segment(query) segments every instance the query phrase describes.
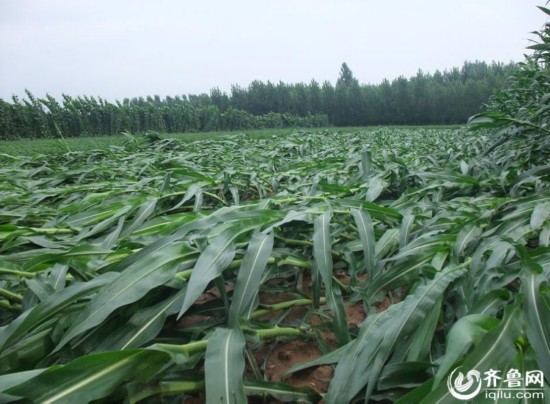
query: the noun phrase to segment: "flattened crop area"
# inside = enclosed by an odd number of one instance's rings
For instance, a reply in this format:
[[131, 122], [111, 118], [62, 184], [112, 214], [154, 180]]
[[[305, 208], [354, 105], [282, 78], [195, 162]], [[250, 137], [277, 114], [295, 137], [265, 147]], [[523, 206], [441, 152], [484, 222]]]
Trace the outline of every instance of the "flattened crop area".
[[243, 135], [186, 143], [163, 139], [151, 144], [137, 142], [104, 150], [29, 157], [0, 157], [0, 399], [27, 398], [36, 402], [81, 403], [101, 399], [130, 402], [164, 400], [199, 402], [253, 402], [294, 401], [338, 403], [361, 401], [441, 402], [450, 399], [446, 378], [457, 365], [481, 371], [512, 368], [541, 369], [550, 377], [550, 285], [550, 172], [548, 147], [514, 140], [483, 154], [498, 138], [490, 133], [434, 129], [382, 129], [359, 131], [297, 132], [288, 136], [252, 140]]

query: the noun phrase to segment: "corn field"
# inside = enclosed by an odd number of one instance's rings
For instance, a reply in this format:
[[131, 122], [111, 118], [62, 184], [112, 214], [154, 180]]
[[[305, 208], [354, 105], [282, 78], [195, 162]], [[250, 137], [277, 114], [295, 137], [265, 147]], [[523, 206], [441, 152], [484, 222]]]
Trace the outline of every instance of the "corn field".
[[[0, 156], [0, 395], [3, 402], [25, 399], [40, 403], [127, 402], [181, 402], [187, 398], [211, 403], [271, 400], [333, 403], [356, 402], [453, 403], [445, 380], [454, 368], [485, 370], [542, 369], [547, 397], [550, 372], [550, 166], [548, 137], [532, 144], [519, 137], [499, 146], [495, 133], [428, 129], [380, 129], [350, 132], [296, 132], [288, 136], [253, 140], [237, 134], [218, 140], [204, 140], [185, 144], [169, 139], [95, 151], [26, 157]], [[274, 375], [270, 364], [283, 348], [297, 342], [317, 353], [305, 362], [289, 359], [283, 375]], [[294, 382], [322, 368], [328, 374], [324, 385], [304, 385]]]

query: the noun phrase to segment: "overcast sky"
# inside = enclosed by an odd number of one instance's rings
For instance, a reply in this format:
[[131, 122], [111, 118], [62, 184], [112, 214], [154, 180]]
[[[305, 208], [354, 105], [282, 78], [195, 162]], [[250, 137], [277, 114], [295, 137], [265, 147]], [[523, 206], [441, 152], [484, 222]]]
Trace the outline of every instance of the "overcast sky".
[[361, 83], [378, 83], [385, 78], [410, 77], [420, 69], [429, 73], [461, 66], [464, 61], [521, 61], [531, 32], [542, 27], [547, 18], [535, 5], [544, 5], [544, 0], [231, 0], [0, 0], [0, 98], [10, 99], [12, 94], [23, 95], [25, 87], [39, 97], [46, 94], [93, 95], [111, 100], [137, 96], [208, 93], [213, 86], [229, 92], [232, 84], [246, 86], [254, 80], [291, 83], [329, 80], [335, 84], [342, 62], [346, 62]]

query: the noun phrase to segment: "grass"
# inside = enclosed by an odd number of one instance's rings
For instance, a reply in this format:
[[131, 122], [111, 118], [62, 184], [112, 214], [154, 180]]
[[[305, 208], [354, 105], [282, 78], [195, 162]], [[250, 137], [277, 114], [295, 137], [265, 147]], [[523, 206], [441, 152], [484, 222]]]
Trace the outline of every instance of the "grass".
[[[500, 139], [492, 132], [470, 132], [464, 129], [391, 128], [345, 129], [311, 131], [263, 131], [244, 134], [196, 134], [149, 143], [132, 141], [123, 147], [0, 158], [0, 397], [25, 398], [34, 402], [86, 402], [105, 398], [132, 403], [148, 399], [181, 401], [190, 396], [209, 402], [245, 402], [249, 396], [272, 397], [285, 401], [341, 403], [354, 401], [451, 402], [448, 379], [456, 367], [479, 370], [540, 369], [550, 376], [550, 317], [548, 280], [550, 276], [550, 147], [542, 141], [531, 143], [519, 138], [491, 148]], [[319, 366], [328, 370], [326, 384], [302, 388], [293, 375], [313, 374]], [[293, 346], [307, 346], [317, 357], [299, 364], [284, 353]], [[285, 366], [286, 376], [274, 380], [273, 361]], [[351, 321], [351, 312], [362, 315], [363, 322]]]

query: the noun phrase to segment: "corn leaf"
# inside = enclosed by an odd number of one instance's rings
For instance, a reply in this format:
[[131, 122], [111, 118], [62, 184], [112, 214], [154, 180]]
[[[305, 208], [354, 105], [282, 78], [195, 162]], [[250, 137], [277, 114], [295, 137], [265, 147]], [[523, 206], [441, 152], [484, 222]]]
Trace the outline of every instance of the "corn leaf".
[[332, 214], [329, 210], [316, 218], [314, 222], [313, 247], [314, 251], [314, 255], [318, 270], [327, 290], [331, 291], [332, 285], [332, 273], [333, 269], [332, 252], [332, 245], [330, 231], [330, 222]]
[[239, 317], [250, 311], [251, 306], [259, 288], [262, 275], [273, 248], [273, 243], [274, 239], [273, 232], [267, 235], [260, 232], [255, 232], [251, 239], [246, 253], [238, 273], [228, 318], [228, 323], [231, 328], [235, 325]]
[[207, 403], [233, 403], [237, 404], [246, 402], [243, 380], [243, 375], [245, 366], [244, 357], [244, 347], [245, 343], [244, 336], [239, 327], [230, 329], [217, 328], [208, 342], [205, 359], [206, 389], [206, 399]]
[[102, 288], [78, 316], [72, 327], [68, 329], [55, 350], [59, 349], [76, 336], [98, 325], [108, 317], [112, 312], [120, 307], [137, 301], [155, 287], [162, 285], [169, 281], [179, 269], [185, 269], [185, 262], [196, 254], [195, 250], [183, 244], [179, 243], [167, 246], [152, 253], [124, 270], [116, 280]]
[[530, 270], [526, 270], [523, 276], [522, 291], [525, 296], [525, 303], [523, 307], [523, 314], [526, 324], [526, 333], [536, 355], [537, 361], [539, 366], [538, 369], [542, 370], [544, 374], [550, 374], [550, 307], [549, 303], [550, 291], [547, 275]]
[[376, 258], [375, 251], [376, 243], [372, 221], [368, 212], [356, 209], [352, 209], [351, 211], [358, 229], [363, 248], [365, 266], [369, 279], [373, 279], [376, 262]]
[[442, 295], [451, 282], [464, 274], [465, 269], [458, 267], [448, 267], [442, 271], [431, 281], [418, 289], [401, 303], [393, 306], [374, 320], [365, 322], [358, 337], [346, 351], [337, 366], [326, 397], [327, 403], [334, 403], [344, 401], [350, 401], [361, 389], [367, 385], [366, 400], [374, 387], [374, 383], [397, 341], [406, 334], [417, 328], [429, 313], [436, 302]]
[[34, 401], [46, 404], [63, 402], [68, 404], [88, 402], [106, 397], [115, 392], [121, 383], [130, 380], [146, 380], [156, 374], [164, 365], [168, 359], [168, 355], [161, 352], [149, 350], [125, 350], [98, 354], [80, 357], [66, 365], [53, 367], [28, 380], [21, 384], [6, 390], [7, 394], [13, 395], [30, 399]]
[[[521, 311], [522, 296], [518, 295], [515, 303], [506, 307], [504, 317], [500, 324], [484, 335], [476, 348], [469, 353], [464, 359], [461, 366], [468, 371], [474, 369], [482, 373], [490, 369], [508, 369], [516, 356], [517, 352], [514, 345], [516, 340], [521, 333], [522, 316]], [[431, 393], [426, 396], [422, 402], [428, 403], [441, 402], [452, 402], [453, 399], [446, 383], [440, 383]], [[447, 375], [439, 374], [440, 378]]]
[[51, 295], [33, 308], [25, 312], [8, 325], [0, 329], [0, 348], [4, 349], [30, 331], [49, 319], [63, 309], [78, 300], [94, 293], [99, 289], [115, 281], [119, 275], [115, 273], [106, 273], [88, 282], [77, 282], [55, 294]]

